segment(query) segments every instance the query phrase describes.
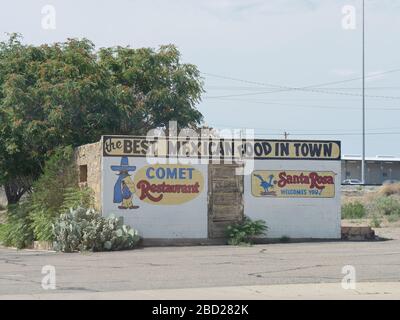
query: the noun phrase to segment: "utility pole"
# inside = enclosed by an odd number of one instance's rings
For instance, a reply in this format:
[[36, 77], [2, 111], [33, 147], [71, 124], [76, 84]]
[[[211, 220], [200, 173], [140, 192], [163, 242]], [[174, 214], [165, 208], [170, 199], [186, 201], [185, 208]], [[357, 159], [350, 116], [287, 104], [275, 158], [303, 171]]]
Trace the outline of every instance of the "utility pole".
[[285, 131], [284, 134], [284, 139], [287, 140], [289, 133]]
[[366, 182], [365, 171], [365, 0], [362, 0], [362, 154], [361, 175], [361, 179], [363, 186]]

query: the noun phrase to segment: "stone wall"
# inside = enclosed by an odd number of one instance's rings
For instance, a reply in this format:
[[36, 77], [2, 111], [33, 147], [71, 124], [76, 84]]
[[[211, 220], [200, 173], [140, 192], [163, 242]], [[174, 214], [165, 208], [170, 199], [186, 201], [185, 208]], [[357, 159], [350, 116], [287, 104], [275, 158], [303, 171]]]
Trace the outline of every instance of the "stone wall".
[[[77, 166], [80, 181], [79, 182], [81, 186], [85, 186], [89, 187], [93, 190], [94, 194], [94, 206], [96, 210], [101, 210], [101, 155], [102, 153], [101, 142], [96, 142], [98, 143], [89, 144], [78, 147], [75, 151], [75, 162]], [[84, 179], [85, 174], [85, 170], [84, 166], [86, 166], [86, 175], [87, 179]]]
[[208, 237], [213, 239], [226, 237], [226, 227], [243, 219], [243, 176], [235, 174], [236, 170], [241, 166], [233, 164], [210, 164], [208, 170], [209, 180], [208, 189]]

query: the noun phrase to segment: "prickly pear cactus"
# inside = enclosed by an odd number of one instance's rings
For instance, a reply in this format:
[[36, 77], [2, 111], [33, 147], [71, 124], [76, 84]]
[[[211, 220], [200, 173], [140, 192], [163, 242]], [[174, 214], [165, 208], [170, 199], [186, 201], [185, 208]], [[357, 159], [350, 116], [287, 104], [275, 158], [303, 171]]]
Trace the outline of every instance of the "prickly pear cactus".
[[62, 214], [53, 226], [53, 231], [55, 238], [54, 249], [65, 252], [82, 251], [107, 251], [131, 249], [136, 246], [140, 239], [138, 232], [127, 225], [123, 225], [123, 219], [112, 216], [105, 218], [92, 209], [87, 209], [79, 207], [64, 214]]

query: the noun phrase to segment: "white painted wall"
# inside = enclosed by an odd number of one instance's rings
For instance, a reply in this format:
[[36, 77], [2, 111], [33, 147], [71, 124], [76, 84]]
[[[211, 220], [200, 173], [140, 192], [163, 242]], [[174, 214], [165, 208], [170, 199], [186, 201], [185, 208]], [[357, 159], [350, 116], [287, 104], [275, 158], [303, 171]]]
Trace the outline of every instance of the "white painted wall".
[[286, 160], [256, 160], [254, 163], [254, 170], [296, 170], [319, 171], [332, 171], [337, 173], [335, 180], [335, 197], [322, 199], [318, 198], [282, 198], [254, 197], [251, 193], [251, 175], [244, 176], [244, 214], [253, 219], [261, 219], [265, 220], [269, 228], [267, 238], [279, 238], [283, 236], [294, 238], [340, 238], [341, 234], [340, 227], [340, 205], [341, 161]]
[[[177, 238], [207, 238], [208, 234], [207, 211], [207, 197], [208, 175], [207, 165], [193, 165], [193, 167], [202, 173], [204, 181], [204, 188], [200, 195], [188, 202], [177, 205], [155, 205], [146, 203], [139, 200], [135, 195], [133, 200], [134, 204], [141, 207], [138, 209], [124, 210], [118, 209], [118, 204], [113, 204], [113, 190], [117, 177], [116, 173], [110, 169], [110, 165], [119, 165], [121, 157], [103, 157], [102, 166], [102, 210], [103, 216], [107, 216], [111, 214], [124, 217], [124, 222], [129, 225], [138, 230], [141, 237], [148, 238], [170, 239]], [[142, 167], [148, 165], [146, 158], [139, 158], [129, 157], [129, 164], [137, 167], [133, 175]]]
[[[335, 182], [335, 197], [322, 199], [316, 198], [278, 198], [254, 197], [251, 193], [251, 175], [245, 175], [244, 180], [244, 214], [253, 219], [261, 219], [265, 220], [269, 228], [267, 236], [271, 238], [279, 238], [283, 236], [294, 238], [340, 238], [340, 199], [341, 165], [340, 161], [286, 160], [255, 160], [253, 170], [296, 170], [319, 171], [332, 171], [336, 173]], [[124, 210], [118, 209], [118, 204], [113, 204], [113, 189], [117, 177], [115, 172], [111, 171], [110, 166], [120, 164], [120, 157], [104, 157], [102, 161], [102, 211], [104, 216], [111, 214], [124, 217], [125, 223], [137, 229], [142, 237], [147, 238], [173, 239], [184, 238], [207, 238], [208, 234], [207, 230], [208, 226], [207, 203], [208, 170], [206, 164], [192, 166], [202, 173], [204, 181], [204, 188], [200, 195], [189, 202], [178, 205], [154, 205], [143, 202], [134, 195], [134, 204], [139, 205], [140, 209]], [[136, 172], [142, 167], [148, 165], [146, 158], [135, 158], [131, 157], [128, 164], [137, 166]]]

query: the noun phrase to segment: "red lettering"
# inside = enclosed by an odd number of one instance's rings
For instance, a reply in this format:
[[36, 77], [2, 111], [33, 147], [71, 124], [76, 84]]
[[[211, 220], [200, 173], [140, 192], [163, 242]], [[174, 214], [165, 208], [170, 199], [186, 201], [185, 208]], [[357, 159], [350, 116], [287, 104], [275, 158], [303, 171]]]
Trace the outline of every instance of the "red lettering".
[[154, 202], [158, 202], [163, 198], [163, 194], [159, 195], [158, 197], [154, 197], [150, 192], [151, 191], [153, 192], [155, 184], [151, 185], [148, 181], [144, 180], [142, 180], [137, 183], [138, 190], [139, 189], [141, 190], [140, 199], [141, 200], [148, 198], [152, 201]]
[[285, 187], [288, 184], [308, 184], [310, 189], [315, 188], [321, 190], [325, 188], [325, 185], [334, 184], [334, 180], [332, 176], [321, 176], [316, 172], [312, 172], [305, 176], [302, 172], [300, 175], [289, 175], [285, 172], [280, 172], [278, 176], [279, 178], [278, 182], [278, 186], [281, 188]]
[[[148, 198], [150, 200], [154, 202], [158, 202], [162, 200], [165, 193], [200, 193], [199, 189], [200, 185], [198, 182], [192, 185], [179, 184], [171, 185], [164, 182], [160, 184], [152, 184], [146, 180], [142, 180], [137, 183], [137, 188], [141, 190], [139, 198], [141, 200]], [[158, 193], [158, 196], [154, 196], [153, 193]]]
[[285, 187], [287, 183], [286, 178], [286, 172], [281, 172], [280, 174], [279, 172], [279, 177], [278, 186], [281, 188]]

